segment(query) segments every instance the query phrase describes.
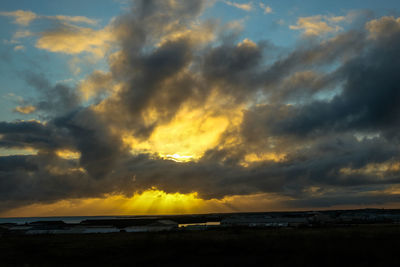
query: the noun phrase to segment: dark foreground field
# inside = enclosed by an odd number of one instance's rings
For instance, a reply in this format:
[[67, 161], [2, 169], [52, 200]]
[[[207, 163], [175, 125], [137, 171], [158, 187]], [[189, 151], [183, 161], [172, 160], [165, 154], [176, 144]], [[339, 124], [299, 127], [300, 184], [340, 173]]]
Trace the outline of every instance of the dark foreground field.
[[106, 234], [67, 235], [7, 236], [0, 237], [0, 266], [167, 266], [321, 266], [400, 266], [400, 226], [396, 225], [387, 226], [375, 225], [373, 226], [358, 226], [335, 228], [279, 229], [236, 229], [232, 228], [204, 231], [190, 231], [155, 233], [128, 233]]

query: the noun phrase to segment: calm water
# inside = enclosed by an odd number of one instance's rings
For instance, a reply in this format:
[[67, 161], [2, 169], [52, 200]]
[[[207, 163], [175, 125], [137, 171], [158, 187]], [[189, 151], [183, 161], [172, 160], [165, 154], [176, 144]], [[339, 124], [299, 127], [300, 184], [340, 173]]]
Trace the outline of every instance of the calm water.
[[116, 219], [123, 218], [125, 217], [109, 216], [76, 216], [77, 217], [73, 216], [69, 217], [35, 217], [15, 218], [0, 218], [0, 223], [14, 223], [23, 224], [38, 221], [63, 221], [66, 223], [79, 223], [84, 220], [91, 219]]
[[[100, 220], [111, 219], [122, 219], [126, 218], [145, 219], [163, 219], [157, 216], [67, 216], [65, 217], [30, 217], [0, 218], [0, 223], [13, 223], [22, 224], [40, 221], [63, 221], [70, 224], [79, 223], [85, 220], [92, 219]], [[206, 222], [204, 223], [199, 223], [179, 224], [179, 227], [194, 226], [199, 226], [203, 225], [205, 226], [216, 225], [220, 225], [220, 222]]]

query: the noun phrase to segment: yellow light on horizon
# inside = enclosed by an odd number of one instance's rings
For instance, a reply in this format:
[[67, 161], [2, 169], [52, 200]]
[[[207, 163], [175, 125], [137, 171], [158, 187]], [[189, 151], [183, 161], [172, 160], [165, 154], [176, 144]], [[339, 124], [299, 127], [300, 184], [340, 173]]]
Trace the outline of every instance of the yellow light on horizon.
[[147, 190], [140, 194], [136, 194], [126, 203], [124, 208], [129, 212], [130, 211], [136, 214], [181, 214], [190, 213], [194, 210], [201, 208], [204, 204], [204, 200], [198, 197], [198, 193], [194, 192], [185, 194], [179, 193], [166, 193], [165, 191], [159, 190], [156, 188], [151, 188], [153, 189]]
[[140, 193], [136, 193], [130, 197], [121, 194], [115, 195], [107, 195], [97, 198], [75, 199], [66, 199], [51, 203], [36, 203], [17, 208], [0, 213], [0, 217], [37, 217], [60, 216], [108, 216], [149, 215], [166, 215], [189, 214], [219, 213], [223, 212], [254, 211], [276, 211], [286, 209], [280, 202], [290, 200], [285, 196], [281, 196], [277, 194], [262, 193], [256, 194], [227, 196], [221, 199], [202, 199], [197, 192], [187, 193], [167, 193], [154, 187]]
[[204, 212], [206, 209], [206, 201], [198, 197], [198, 193], [194, 192], [185, 194], [179, 193], [167, 193], [154, 187], [140, 193], [136, 193], [130, 197], [122, 195], [106, 195], [100, 198], [74, 199], [67, 199], [58, 201], [54, 203], [38, 203], [25, 206], [11, 210], [1, 214], [2, 217], [26, 217], [49, 216], [70, 216], [83, 215], [87, 216], [106, 215], [133, 215], [188, 214], [199, 212]]

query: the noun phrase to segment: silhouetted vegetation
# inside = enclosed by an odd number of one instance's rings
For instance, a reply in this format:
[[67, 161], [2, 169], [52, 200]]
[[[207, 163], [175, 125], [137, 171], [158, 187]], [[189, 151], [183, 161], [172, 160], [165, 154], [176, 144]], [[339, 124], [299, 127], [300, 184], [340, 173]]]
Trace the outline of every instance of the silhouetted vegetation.
[[317, 228], [300, 228], [296, 229], [286, 228], [259, 229], [253, 228], [222, 228], [204, 231], [189, 231], [150, 233], [122, 233], [79, 235], [5, 235], [0, 240], [1, 266], [69, 266], [73, 265], [100, 266], [163, 266], [167, 265], [180, 266], [250, 266], [254, 265], [269, 266], [400, 266], [400, 255], [398, 251], [398, 243], [400, 239], [400, 225], [371, 225], [364, 226]]

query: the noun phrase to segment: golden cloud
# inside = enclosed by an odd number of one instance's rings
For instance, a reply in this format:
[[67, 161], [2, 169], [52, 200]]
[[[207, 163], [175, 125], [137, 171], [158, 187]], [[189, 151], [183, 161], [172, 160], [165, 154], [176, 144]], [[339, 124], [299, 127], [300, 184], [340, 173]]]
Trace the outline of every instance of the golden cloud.
[[98, 23], [98, 21], [94, 19], [92, 19], [82, 16], [67, 16], [63, 15], [49, 16], [44, 16], [38, 15], [32, 11], [16, 10], [17, 11], [5, 12], [0, 12], [1, 17], [2, 16], [13, 17], [14, 19], [14, 23], [23, 26], [29, 26], [29, 24], [33, 21], [37, 19], [48, 19], [57, 20], [62, 22], [83, 23], [94, 25]]
[[25, 50], [25, 47], [22, 45], [18, 45], [14, 47], [14, 51], [21, 51]]
[[251, 166], [252, 164], [264, 162], [268, 161], [277, 162], [281, 162], [285, 161], [287, 155], [284, 153], [269, 152], [267, 153], [250, 153], [246, 155], [245, 155], [244, 159], [241, 163], [242, 166], [247, 167]]
[[[36, 107], [31, 105], [27, 105], [29, 106], [18, 106], [13, 110], [16, 112], [23, 114], [30, 114], [36, 111]], [[15, 46], [17, 47], [13, 50], [19, 50], [24, 49], [24, 47], [18, 48], [20, 46]], [[16, 49], [17, 48], [19, 49]]]
[[72, 159], [79, 159], [81, 157], [81, 153], [80, 152], [67, 149], [61, 149], [63, 150], [58, 150], [55, 152], [57, 156], [62, 158], [65, 159], [71, 160]]
[[30, 11], [18, 10], [10, 12], [0, 12], [0, 15], [3, 16], [14, 17], [14, 23], [23, 26], [27, 26], [34, 20], [39, 17], [36, 14]]
[[96, 70], [79, 85], [79, 90], [84, 100], [88, 100], [98, 94], [104, 91], [110, 91], [114, 88], [113, 83], [113, 81], [111, 73], [104, 72], [99, 70]]
[[305, 36], [317, 36], [342, 30], [342, 27], [334, 24], [344, 20], [344, 17], [340, 16], [336, 17], [331, 17], [319, 15], [315, 15], [317, 16], [303, 17], [298, 18], [296, 25], [290, 25], [289, 28], [293, 30], [302, 30]]
[[264, 14], [269, 14], [273, 12], [271, 7], [267, 5], [263, 4], [265, 3], [260, 3], [259, 5], [262, 10], [263, 10]]
[[213, 26], [214, 25], [205, 23], [200, 25], [196, 24], [192, 24], [190, 28], [186, 28], [181, 30], [177, 30], [169, 32], [161, 38], [161, 41], [156, 46], [161, 46], [169, 41], [176, 41], [180, 39], [184, 39], [188, 40], [193, 45], [201, 45], [206, 44], [212, 41], [215, 38]]
[[113, 39], [110, 29], [106, 27], [106, 28], [99, 30], [95, 30], [88, 28], [70, 25], [65, 25], [58, 29], [42, 33], [40, 38], [37, 40], [36, 47], [42, 49], [54, 52], [69, 54], [79, 54], [85, 52], [90, 53], [98, 57], [102, 57], [104, 56], [109, 44]]
[[224, 3], [230, 6], [234, 6], [233, 7], [247, 11], [251, 11], [253, 8], [252, 4], [251, 2], [247, 3], [240, 4], [240, 3], [233, 2], [229, 1], [224, 1]]
[[256, 48], [257, 46], [258, 45], [251, 40], [247, 38], [245, 38], [242, 42], [238, 43], [238, 47], [247, 47]]
[[370, 33], [369, 37], [373, 39], [377, 39], [377, 38], [386, 36], [390, 36], [394, 33], [392, 32], [400, 31], [400, 17], [396, 18], [392, 16], [386, 16], [379, 19], [372, 20], [366, 24], [366, 28], [369, 32]]
[[390, 162], [376, 163], [371, 163], [361, 168], [354, 168], [348, 167], [340, 169], [340, 173], [344, 174], [345, 175], [371, 175], [376, 177], [383, 178], [389, 174], [394, 173], [398, 173], [400, 170], [400, 162], [388, 161]]
[[61, 15], [57, 15], [55, 16], [46, 16], [45, 18], [53, 19], [66, 22], [79, 23], [84, 23], [92, 25], [96, 25], [98, 22], [98, 20], [92, 19], [82, 16], [69, 16]]
[[[182, 161], [195, 160], [201, 157], [205, 151], [214, 147], [219, 143], [219, 139], [230, 123], [230, 118], [219, 115], [206, 114], [207, 112], [201, 109], [191, 110], [188, 106], [180, 111], [170, 123], [158, 126], [148, 140], [141, 141], [131, 136], [127, 135], [123, 138], [125, 144], [129, 145], [134, 154], [144, 152], [158, 154], [160, 157], [177, 161]], [[152, 114], [148, 114], [148, 120], [152, 120]]]
[[[24, 147], [26, 148], [1, 148], [0, 151], [0, 156], [21, 155], [37, 155], [38, 151], [37, 149], [29, 147]], [[0, 141], [1, 139], [1, 134], [0, 136]]]

